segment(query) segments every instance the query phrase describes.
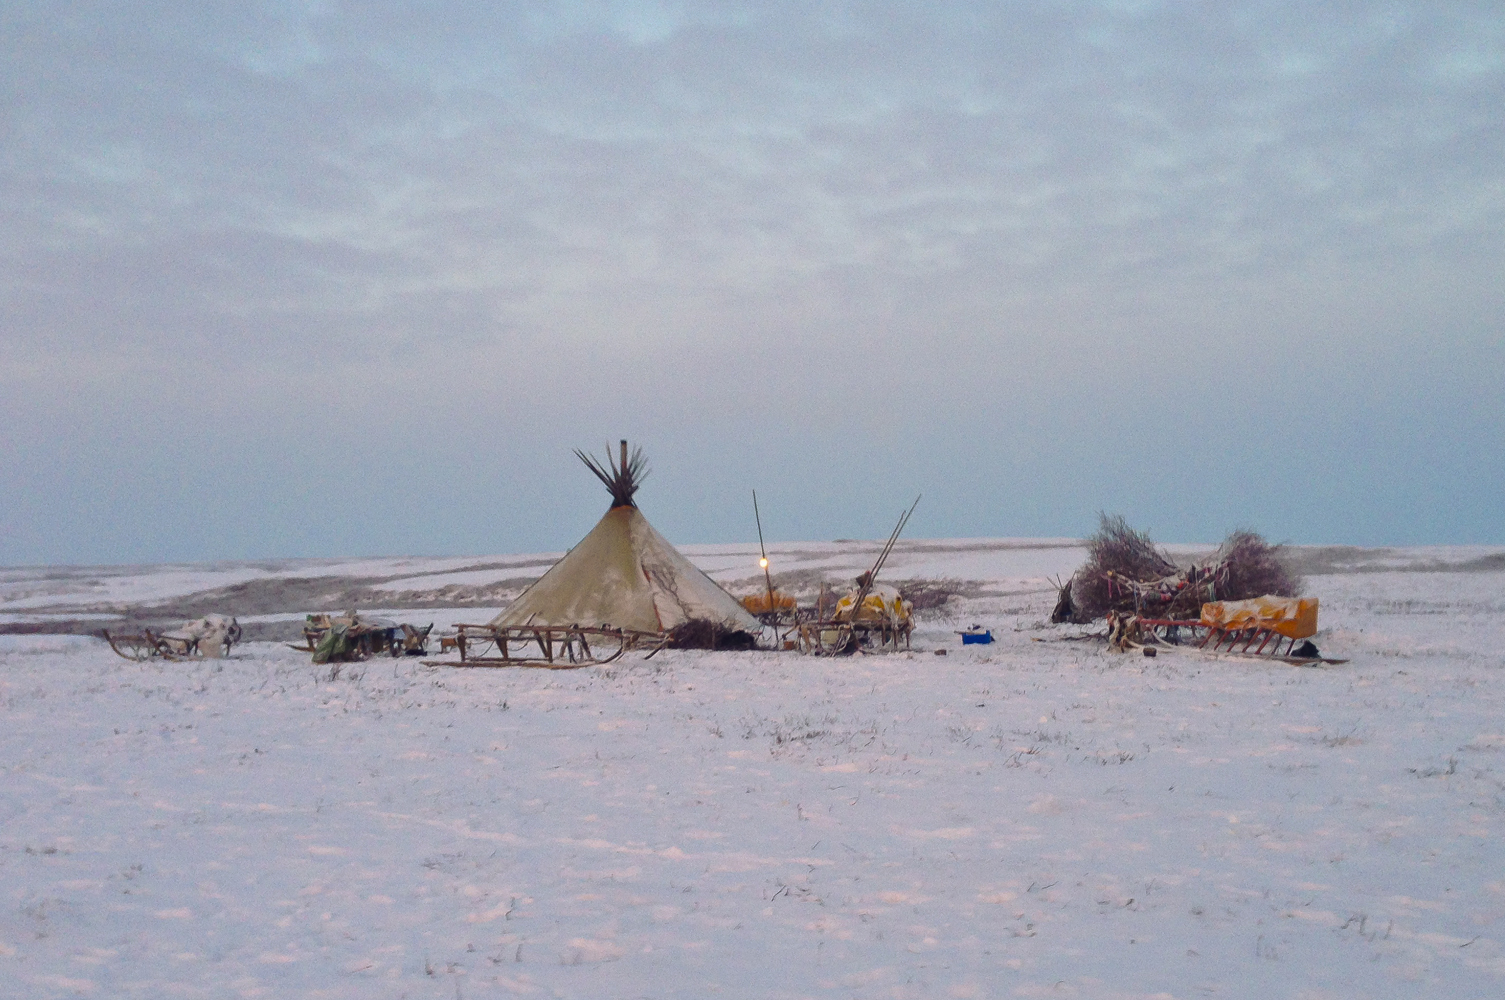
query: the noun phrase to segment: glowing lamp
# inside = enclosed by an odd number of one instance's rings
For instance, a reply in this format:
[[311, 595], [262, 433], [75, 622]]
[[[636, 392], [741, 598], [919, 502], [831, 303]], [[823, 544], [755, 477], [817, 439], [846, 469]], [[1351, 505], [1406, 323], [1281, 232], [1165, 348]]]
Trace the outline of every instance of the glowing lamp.
[[768, 566], [768, 561], [765, 556], [765, 558], [760, 558], [759, 562], [760, 568], [766, 569]]

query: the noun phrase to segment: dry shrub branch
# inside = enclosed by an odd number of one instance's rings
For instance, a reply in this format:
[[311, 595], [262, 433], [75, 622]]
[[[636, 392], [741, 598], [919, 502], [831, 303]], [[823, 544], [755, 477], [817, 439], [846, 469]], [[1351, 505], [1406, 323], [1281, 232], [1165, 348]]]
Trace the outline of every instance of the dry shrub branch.
[[895, 586], [901, 597], [911, 606], [911, 610], [917, 614], [926, 614], [941, 610], [955, 598], [967, 595], [969, 588], [957, 579], [916, 579], [898, 582]]

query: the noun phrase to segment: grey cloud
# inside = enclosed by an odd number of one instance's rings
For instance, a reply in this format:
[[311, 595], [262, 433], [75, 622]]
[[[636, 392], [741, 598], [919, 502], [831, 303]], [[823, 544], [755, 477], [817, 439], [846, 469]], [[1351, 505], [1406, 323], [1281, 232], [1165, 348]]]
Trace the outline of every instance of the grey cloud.
[[[0, 413], [28, 428], [16, 449], [45, 453], [59, 385], [89, 386], [91, 427], [122, 419], [172, 431], [192, 399], [130, 386], [139, 373], [232, 368], [244, 414], [264, 413], [271, 434], [292, 434], [299, 415], [356, 450], [373, 425], [410, 443], [508, 428], [507, 447], [534, 460], [620, 421], [714, 463], [709, 427], [794, 476], [869, 486], [868, 459], [844, 457], [875, 400], [910, 427], [897, 446], [904, 461], [939, 478], [959, 437], [1059, 499], [1082, 477], [1113, 490], [1124, 421], [1156, 421], [1153, 405], [1111, 400], [1118, 386], [1160, 377], [1166, 354], [1202, 365], [1178, 392], [1211, 413], [1207, 433], [1230, 444], [1279, 411], [1257, 388], [1216, 368], [1236, 344], [1263, 385], [1294, 385], [1338, 400], [1322, 418], [1335, 428], [1361, 406], [1364, 378], [1398, 389], [1410, 376], [1472, 399], [1498, 373], [1505, 228], [1505, 26], [1489, 4], [1057, 3], [980, 7], [974, 4], [450, 4], [398, 7], [263, 4], [12, 6], [0, 14]], [[378, 363], [423, 373], [384, 409], [363, 382]], [[1378, 362], [1423, 341], [1443, 359], [1408, 375]], [[703, 537], [730, 524], [685, 507], [669, 519]], [[1426, 416], [1438, 428], [1499, 420], [1489, 407]], [[840, 517], [843, 489], [817, 502], [812, 531]], [[960, 501], [937, 530], [981, 531]], [[144, 435], [118, 446], [154, 462], [167, 452]], [[411, 536], [429, 548], [456, 536], [452, 520]], [[75, 483], [107, 445], [77, 447]], [[1481, 382], [1444, 383], [1447, 366], [1468, 364]], [[792, 440], [831, 458], [826, 467], [788, 451]], [[1022, 509], [1050, 510], [1021, 488], [1010, 495]], [[7, 495], [64, 488], [13, 480]], [[1387, 424], [1393, 461], [1411, 439]], [[1031, 531], [1071, 531], [1041, 512]]]

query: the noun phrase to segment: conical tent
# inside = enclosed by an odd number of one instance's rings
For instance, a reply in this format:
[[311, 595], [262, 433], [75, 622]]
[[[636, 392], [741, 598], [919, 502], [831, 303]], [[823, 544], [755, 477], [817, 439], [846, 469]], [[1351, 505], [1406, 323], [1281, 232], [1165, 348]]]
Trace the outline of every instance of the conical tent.
[[609, 626], [651, 633], [663, 632], [692, 619], [708, 620], [734, 628], [758, 631], [760, 624], [743, 606], [676, 550], [644, 517], [631, 498], [646, 471], [640, 450], [629, 461], [623, 441], [621, 464], [608, 460], [609, 472], [582, 453], [577, 453], [612, 491], [614, 505], [577, 545], [490, 623], [497, 626], [556, 625], [587, 627]]

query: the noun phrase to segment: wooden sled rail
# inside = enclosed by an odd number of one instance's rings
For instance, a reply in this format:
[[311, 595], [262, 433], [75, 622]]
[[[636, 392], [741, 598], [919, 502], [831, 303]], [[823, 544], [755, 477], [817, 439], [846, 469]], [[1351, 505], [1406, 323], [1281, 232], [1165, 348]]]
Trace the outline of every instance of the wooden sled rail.
[[1138, 625], [1144, 643], [1160, 646], [1180, 646], [1210, 653], [1221, 653], [1294, 663], [1316, 663], [1341, 664], [1348, 660], [1296, 655], [1295, 651], [1300, 640], [1284, 636], [1268, 626], [1257, 625], [1229, 628], [1210, 626], [1198, 620], [1136, 618], [1131, 620]]
[[538, 667], [550, 669], [568, 669], [610, 663], [630, 649], [651, 645], [658, 648], [665, 642], [665, 636], [625, 629], [551, 625], [505, 626], [458, 624], [454, 644], [460, 656], [459, 660], [424, 660], [425, 665], [472, 667]]
[[189, 649], [176, 647], [148, 629], [144, 629], [138, 634], [112, 634], [106, 629], [102, 629], [101, 634], [114, 652], [123, 658], [137, 662], [144, 662], [151, 659], [160, 658], [168, 660], [176, 660], [186, 658], [190, 653]]

